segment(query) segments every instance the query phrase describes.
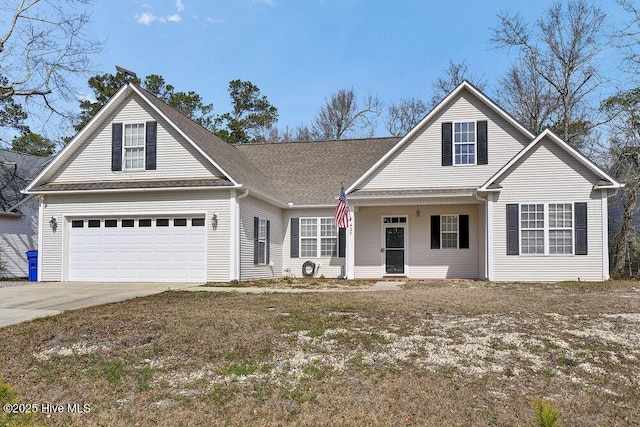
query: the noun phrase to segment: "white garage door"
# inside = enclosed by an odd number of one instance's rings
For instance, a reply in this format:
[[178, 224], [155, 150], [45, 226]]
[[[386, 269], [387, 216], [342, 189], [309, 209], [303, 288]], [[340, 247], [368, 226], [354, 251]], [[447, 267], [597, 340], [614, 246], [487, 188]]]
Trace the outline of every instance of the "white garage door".
[[95, 218], [73, 219], [69, 228], [68, 253], [68, 280], [73, 281], [134, 282], [205, 282], [206, 236], [205, 217], [112, 218]]

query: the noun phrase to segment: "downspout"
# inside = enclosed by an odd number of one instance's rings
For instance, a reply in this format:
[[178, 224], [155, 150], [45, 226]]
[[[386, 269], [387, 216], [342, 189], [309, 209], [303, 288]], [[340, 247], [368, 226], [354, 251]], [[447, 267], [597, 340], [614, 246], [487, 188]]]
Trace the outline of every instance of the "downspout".
[[240, 200], [248, 196], [250, 192], [249, 189], [245, 189], [244, 193], [236, 197], [235, 215], [236, 221], [236, 226], [234, 231], [235, 235], [235, 273], [234, 282], [237, 283], [240, 281], [241, 275], [241, 245], [240, 240], [241, 236], [240, 217]]
[[483, 198], [478, 195], [477, 189], [474, 193], [474, 197], [478, 200], [484, 203], [485, 208], [484, 221], [484, 230], [485, 234], [484, 243], [484, 256], [485, 272], [484, 270], [485, 279], [488, 279], [489, 275], [489, 264], [488, 260], [489, 258], [488, 249], [489, 245], [488, 242], [489, 238], [488, 221], [488, 215], [487, 198]]

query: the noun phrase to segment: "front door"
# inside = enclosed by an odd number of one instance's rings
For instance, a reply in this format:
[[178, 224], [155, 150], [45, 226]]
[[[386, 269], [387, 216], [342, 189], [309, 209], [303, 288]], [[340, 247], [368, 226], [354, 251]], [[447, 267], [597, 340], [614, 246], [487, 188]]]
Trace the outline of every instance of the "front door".
[[395, 274], [405, 274], [405, 240], [406, 217], [383, 217], [384, 233], [384, 273], [390, 275]]

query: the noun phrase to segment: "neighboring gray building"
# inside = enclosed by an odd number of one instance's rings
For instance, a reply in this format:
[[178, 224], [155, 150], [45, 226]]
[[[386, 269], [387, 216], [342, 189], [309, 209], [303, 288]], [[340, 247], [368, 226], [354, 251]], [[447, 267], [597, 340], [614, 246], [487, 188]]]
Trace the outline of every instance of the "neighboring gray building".
[[[302, 275], [304, 264], [316, 266], [305, 270], [317, 276], [359, 278], [403, 277], [414, 278], [476, 278], [503, 281], [606, 280], [609, 276], [609, 253], [607, 247], [607, 197], [622, 185], [548, 130], [534, 136], [471, 84], [463, 82], [404, 137], [303, 143], [229, 145], [135, 84], [126, 84], [27, 187], [27, 193], [40, 196], [39, 263], [39, 279], [45, 281], [122, 281], [213, 282]], [[332, 222], [341, 184], [345, 186], [350, 210], [350, 228], [338, 230]]]
[[28, 184], [44, 167], [50, 160], [50, 158], [26, 155], [0, 149], [0, 262], [3, 267], [0, 276], [6, 278], [18, 278], [27, 277], [28, 273], [25, 251], [37, 249], [38, 227], [38, 204], [37, 197], [20, 193]]

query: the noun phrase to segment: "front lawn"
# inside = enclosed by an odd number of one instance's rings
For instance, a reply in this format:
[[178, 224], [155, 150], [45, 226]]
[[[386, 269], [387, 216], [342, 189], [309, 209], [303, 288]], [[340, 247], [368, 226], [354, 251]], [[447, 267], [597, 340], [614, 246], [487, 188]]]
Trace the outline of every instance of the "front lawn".
[[[640, 425], [640, 282], [537, 284], [493, 284], [476, 281], [409, 282], [403, 290], [391, 292], [245, 295], [236, 293], [172, 292], [72, 312], [0, 329], [0, 370], [16, 399], [45, 409], [63, 406], [65, 411], [33, 414], [34, 421], [49, 425], [359, 425], [530, 425], [534, 418], [533, 402], [557, 410], [565, 426]], [[91, 410], [80, 413], [68, 413], [86, 403]]]

